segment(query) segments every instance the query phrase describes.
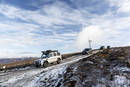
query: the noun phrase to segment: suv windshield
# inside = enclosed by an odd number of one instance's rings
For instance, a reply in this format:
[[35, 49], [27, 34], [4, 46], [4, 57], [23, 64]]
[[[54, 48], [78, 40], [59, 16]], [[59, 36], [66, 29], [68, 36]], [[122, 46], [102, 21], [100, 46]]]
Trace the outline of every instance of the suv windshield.
[[43, 54], [42, 54], [41, 58], [43, 59], [44, 58], [52, 57], [54, 55], [50, 53], [51, 54], [45, 54], [47, 55]]
[[44, 58], [48, 58], [48, 55], [42, 54], [41, 58], [43, 59]]

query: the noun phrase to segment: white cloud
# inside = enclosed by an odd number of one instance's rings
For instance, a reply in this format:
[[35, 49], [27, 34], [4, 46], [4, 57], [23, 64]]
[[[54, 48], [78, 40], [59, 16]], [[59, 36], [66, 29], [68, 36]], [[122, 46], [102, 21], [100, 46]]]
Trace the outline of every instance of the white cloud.
[[[0, 8], [0, 13], [1, 13], [7, 17], [11, 19], [20, 19], [26, 21], [25, 23], [20, 22], [8, 21], [5, 22], [3, 21], [0, 22], [0, 33], [3, 33], [1, 34], [0, 35], [0, 46], [1, 48], [0, 53], [1, 51], [0, 57], [19, 57], [24, 55], [22, 54], [18, 54], [15, 52], [19, 51], [17, 52], [27, 51], [31, 51], [33, 48], [34, 47], [40, 50], [43, 49], [38, 47], [46, 47], [46, 46], [55, 48], [56, 49], [61, 49], [61, 50], [71, 44], [74, 41], [69, 41], [68, 39], [74, 38], [76, 34], [74, 31], [74, 33], [66, 34], [68, 33], [61, 34], [63, 33], [59, 34], [55, 33], [55, 30], [51, 29], [42, 29], [41, 25], [42, 26], [49, 28], [48, 27], [53, 25], [54, 24], [72, 24], [72, 23], [68, 21], [64, 21], [64, 19], [62, 19], [66, 17], [61, 18], [58, 16], [54, 14], [55, 15], [52, 15], [49, 13], [51, 15], [47, 15], [41, 14], [41, 10], [37, 11], [29, 11], [18, 8], [8, 5], [1, 5]], [[47, 36], [43, 34], [38, 34], [34, 32], [39, 32], [39, 28], [40, 29], [44, 31], [48, 31], [54, 33], [50, 36]], [[67, 46], [61, 47], [62, 46], [56, 47], [56, 44], [61, 44], [62, 42], [62, 45], [66, 44]], [[58, 8], [57, 7], [55, 8], [60, 10], [59, 11], [61, 10]], [[37, 24], [35, 24], [31, 23], [33, 22]], [[25, 57], [27, 55], [26, 53]], [[50, 12], [52, 11], [48, 11]], [[29, 53], [28, 55], [30, 55]], [[52, 8], [53, 10], [53, 7]], [[52, 46], [49, 46], [50, 45]], [[3, 51], [4, 50], [6, 51]], [[7, 54], [9, 55], [6, 55]], [[32, 55], [33, 57], [33, 54]]]
[[[31, 11], [19, 8], [17, 8], [13, 6], [4, 4], [0, 4], [0, 13], [12, 20], [19, 19], [23, 21], [24, 22], [20, 22], [16, 23], [15, 21], [5, 21], [7, 22], [1, 21], [0, 24], [0, 46], [1, 48], [0, 53], [1, 51], [0, 57], [5, 56], [3, 55], [9, 54], [11, 58], [11, 56], [15, 56], [21, 55], [14, 52], [16, 51], [21, 52], [21, 50], [28, 52], [27, 51], [35, 50], [35, 48], [42, 50], [41, 49], [40, 47], [53, 48], [71, 51], [72, 49], [76, 49], [76, 47], [74, 47], [75, 41], [73, 40], [77, 39], [76, 42], [76, 46], [80, 49], [82, 49], [88, 46], [88, 38], [92, 40], [92, 45], [93, 47], [97, 47], [101, 45], [108, 45], [117, 46], [129, 44], [130, 42], [127, 38], [129, 37], [130, 31], [129, 32], [130, 24], [130, 17], [128, 14], [127, 17], [118, 17], [122, 12], [129, 13], [129, 0], [120, 0], [118, 1], [110, 0], [110, 4], [119, 8], [116, 11], [104, 13], [103, 15], [98, 15], [90, 13], [85, 9], [74, 9], [69, 6], [66, 4], [58, 1], [53, 4], [49, 4], [42, 7], [41, 6], [39, 10]], [[78, 35], [77, 31], [67, 29], [71, 31], [70, 32], [58, 34], [56, 32], [57, 28], [55, 25], [72, 25], [80, 25], [84, 26], [80, 33]], [[44, 35], [44, 33], [44, 32], [50, 32], [53, 34], [48, 36]], [[58, 26], [59, 29], [64, 29], [64, 26]], [[43, 34], [40, 34], [34, 32], [40, 32], [41, 29], [43, 32]]]
[[4, 4], [0, 4], [0, 13], [8, 17], [9, 18], [14, 19], [19, 18], [23, 20], [26, 20], [27, 22], [27, 16], [31, 14], [33, 14], [33, 12], [32, 11], [28, 11], [18, 8], [17, 8], [13, 6]]
[[119, 7], [119, 11], [124, 12], [130, 12], [130, 1], [127, 0], [125, 3], [122, 3], [120, 9]]
[[88, 39], [91, 39], [92, 40], [92, 44], [93, 48], [98, 47], [103, 45], [120, 46], [130, 45], [129, 43], [130, 43], [129, 39], [127, 38], [130, 38], [129, 33], [130, 35], [130, 29], [129, 31], [130, 25], [130, 17], [120, 17], [114, 18], [113, 15], [107, 15], [106, 17], [106, 13], [105, 15], [96, 17], [90, 20], [91, 24], [90, 26], [87, 26], [84, 28], [82, 30], [79, 34], [77, 38], [77, 44], [78, 48], [82, 49], [88, 47]]
[[[79, 49], [82, 49], [88, 47], [88, 38], [92, 40], [92, 45], [94, 48], [103, 45], [120, 46], [125, 46], [130, 45], [130, 42], [128, 38], [130, 38], [130, 14], [129, 16], [130, 12], [130, 1], [128, 0], [117, 0], [119, 1], [113, 0], [109, 0], [112, 7], [113, 6], [118, 7], [116, 8], [118, 9], [112, 12], [108, 12], [103, 15], [99, 16], [96, 16], [89, 20], [90, 25], [83, 28], [81, 32], [79, 34], [77, 38], [76, 45]], [[124, 15], [125, 13], [129, 15], [121, 17], [118, 15]]]
[[93, 25], [91, 26], [90, 26], [83, 28], [81, 32], [79, 34], [77, 38], [77, 42], [76, 42], [78, 47], [80, 48], [78, 49], [82, 49], [88, 47], [88, 40], [92, 40], [92, 42], [96, 44], [96, 46], [102, 43], [101, 42], [101, 41], [106, 38], [102, 37], [104, 36], [104, 33], [103, 28], [102, 30], [99, 26], [95, 25], [96, 26]]
[[[84, 10], [77, 10], [70, 7], [66, 4], [62, 2], [58, 2], [58, 1], [53, 4], [46, 5], [42, 7], [38, 10], [34, 11], [25, 10], [20, 8], [16, 8], [16, 7], [10, 5], [0, 4], [0, 13], [6, 16], [11, 19], [19, 19], [23, 20], [27, 22], [32, 22], [42, 25], [44, 25], [44, 27], [52, 26], [56, 24], [58, 25], [59, 24], [69, 25], [70, 24], [84, 24], [84, 26], [87, 22], [86, 21], [87, 18], [84, 18], [82, 14], [85, 14], [92, 17], [93, 15]], [[77, 20], [78, 18], [78, 22]]]
[[130, 0], [110, 0], [111, 5], [113, 6], [117, 6], [118, 8], [117, 12], [119, 12], [130, 13]]
[[[41, 26], [43, 26], [47, 28], [52, 26], [55, 24], [72, 24], [74, 23], [68, 20], [64, 20], [68, 17], [65, 15], [69, 13], [65, 11], [67, 7], [63, 8], [60, 7], [64, 5], [61, 3], [55, 2], [58, 4], [48, 5], [47, 5], [36, 11], [32, 11], [26, 10], [9, 5], [5, 4], [0, 4], [0, 13], [12, 20], [19, 19], [25, 21], [25, 23], [20, 22], [8, 21], [6, 19], [6, 22], [2, 21], [0, 23], [0, 46], [1, 48], [0, 53], [0, 57], [18, 57], [27, 56], [27, 53], [26, 55], [20, 54], [17, 53], [21, 52], [26, 51], [30, 51], [32, 52], [34, 50], [39, 49], [38, 51], [42, 49], [42, 48], [39, 47], [52, 47], [58, 49], [62, 49], [67, 47], [69, 47], [67, 46], [74, 42], [73, 41], [69, 41], [67, 40], [72, 38], [76, 35], [73, 33], [69, 34], [63, 33], [65, 34], [59, 34], [55, 33], [55, 30], [51, 29], [47, 30], [42, 28]], [[51, 36], [47, 36], [43, 34], [38, 34], [34, 32], [40, 32], [39, 29], [40, 29], [47, 32], [47, 31], [52, 32], [52, 34]], [[60, 47], [56, 46], [58, 44], [62, 44], [62, 45], [66, 44], [67, 45], [63, 47], [59, 46]], [[43, 13], [45, 12], [46, 14]], [[32, 24], [35, 23], [37, 24]], [[29, 53], [28, 55], [30, 55]], [[63, 14], [64, 13], [66, 14]], [[34, 49], [35, 48], [37, 49]], [[33, 57], [33, 54], [32, 55]]]
[[17, 23], [13, 22], [15, 23], [11, 23], [7, 24], [9, 23], [3, 24], [5, 23], [0, 23], [1, 28], [0, 33], [1, 31], [0, 40], [1, 38], [0, 43], [1, 41], [0, 45], [4, 44], [2, 45], [10, 43], [11, 44], [12, 42], [13, 45], [19, 43], [20, 46], [27, 45], [35, 44], [34, 43], [33, 39], [34, 40], [36, 40], [32, 37], [36, 35], [33, 33], [32, 32], [36, 31], [39, 26], [30, 24], [22, 23]]

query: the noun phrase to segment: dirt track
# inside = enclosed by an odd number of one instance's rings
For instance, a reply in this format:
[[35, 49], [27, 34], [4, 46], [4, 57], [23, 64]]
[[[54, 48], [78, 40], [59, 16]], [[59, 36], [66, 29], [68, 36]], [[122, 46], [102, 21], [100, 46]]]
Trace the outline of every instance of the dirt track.
[[69, 57], [63, 60], [62, 60], [61, 64], [55, 65], [50, 66], [46, 68], [37, 68], [33, 67], [27, 68], [23, 69], [25, 68], [21, 69], [23, 70], [19, 69], [16, 71], [16, 70], [8, 72], [9, 71], [5, 72], [0, 72], [0, 87], [2, 86], [3, 87], [3, 86], [12, 87], [18, 87], [20, 86], [16, 85], [20, 83], [22, 85], [32, 80], [34, 76], [35, 76], [41, 73], [41, 72], [45, 72], [50, 70], [56, 68], [67, 65], [69, 64], [77, 61], [88, 56], [89, 55], [79, 55], [75, 56]]

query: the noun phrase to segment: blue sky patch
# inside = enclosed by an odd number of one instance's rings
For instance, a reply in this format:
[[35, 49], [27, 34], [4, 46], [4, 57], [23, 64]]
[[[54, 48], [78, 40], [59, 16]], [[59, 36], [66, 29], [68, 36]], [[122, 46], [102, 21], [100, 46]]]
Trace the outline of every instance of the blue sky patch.
[[[30, 55], [33, 56], [39, 56], [41, 50], [54, 49], [59, 50], [63, 53], [66, 53], [80, 51], [87, 47], [88, 47], [88, 39], [92, 39], [92, 46], [93, 48], [97, 48], [102, 45], [121, 46], [125, 46], [130, 44], [130, 42], [126, 37], [128, 38], [130, 33], [129, 29], [130, 27], [130, 1], [126, 0], [120, 0], [116, 1], [110, 0], [0, 0], [0, 48], [1, 46], [0, 53], [0, 57], [21, 57]], [[126, 40], [122, 42], [123, 38], [124, 39]], [[8, 56], [6, 55], [8, 52]]]

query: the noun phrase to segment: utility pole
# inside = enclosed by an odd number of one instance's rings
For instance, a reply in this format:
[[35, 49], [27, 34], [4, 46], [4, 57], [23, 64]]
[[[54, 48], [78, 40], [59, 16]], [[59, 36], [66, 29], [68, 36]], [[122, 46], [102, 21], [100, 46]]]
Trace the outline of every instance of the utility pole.
[[89, 44], [89, 48], [93, 49], [91, 47], [91, 44], [92, 40], [88, 40]]

